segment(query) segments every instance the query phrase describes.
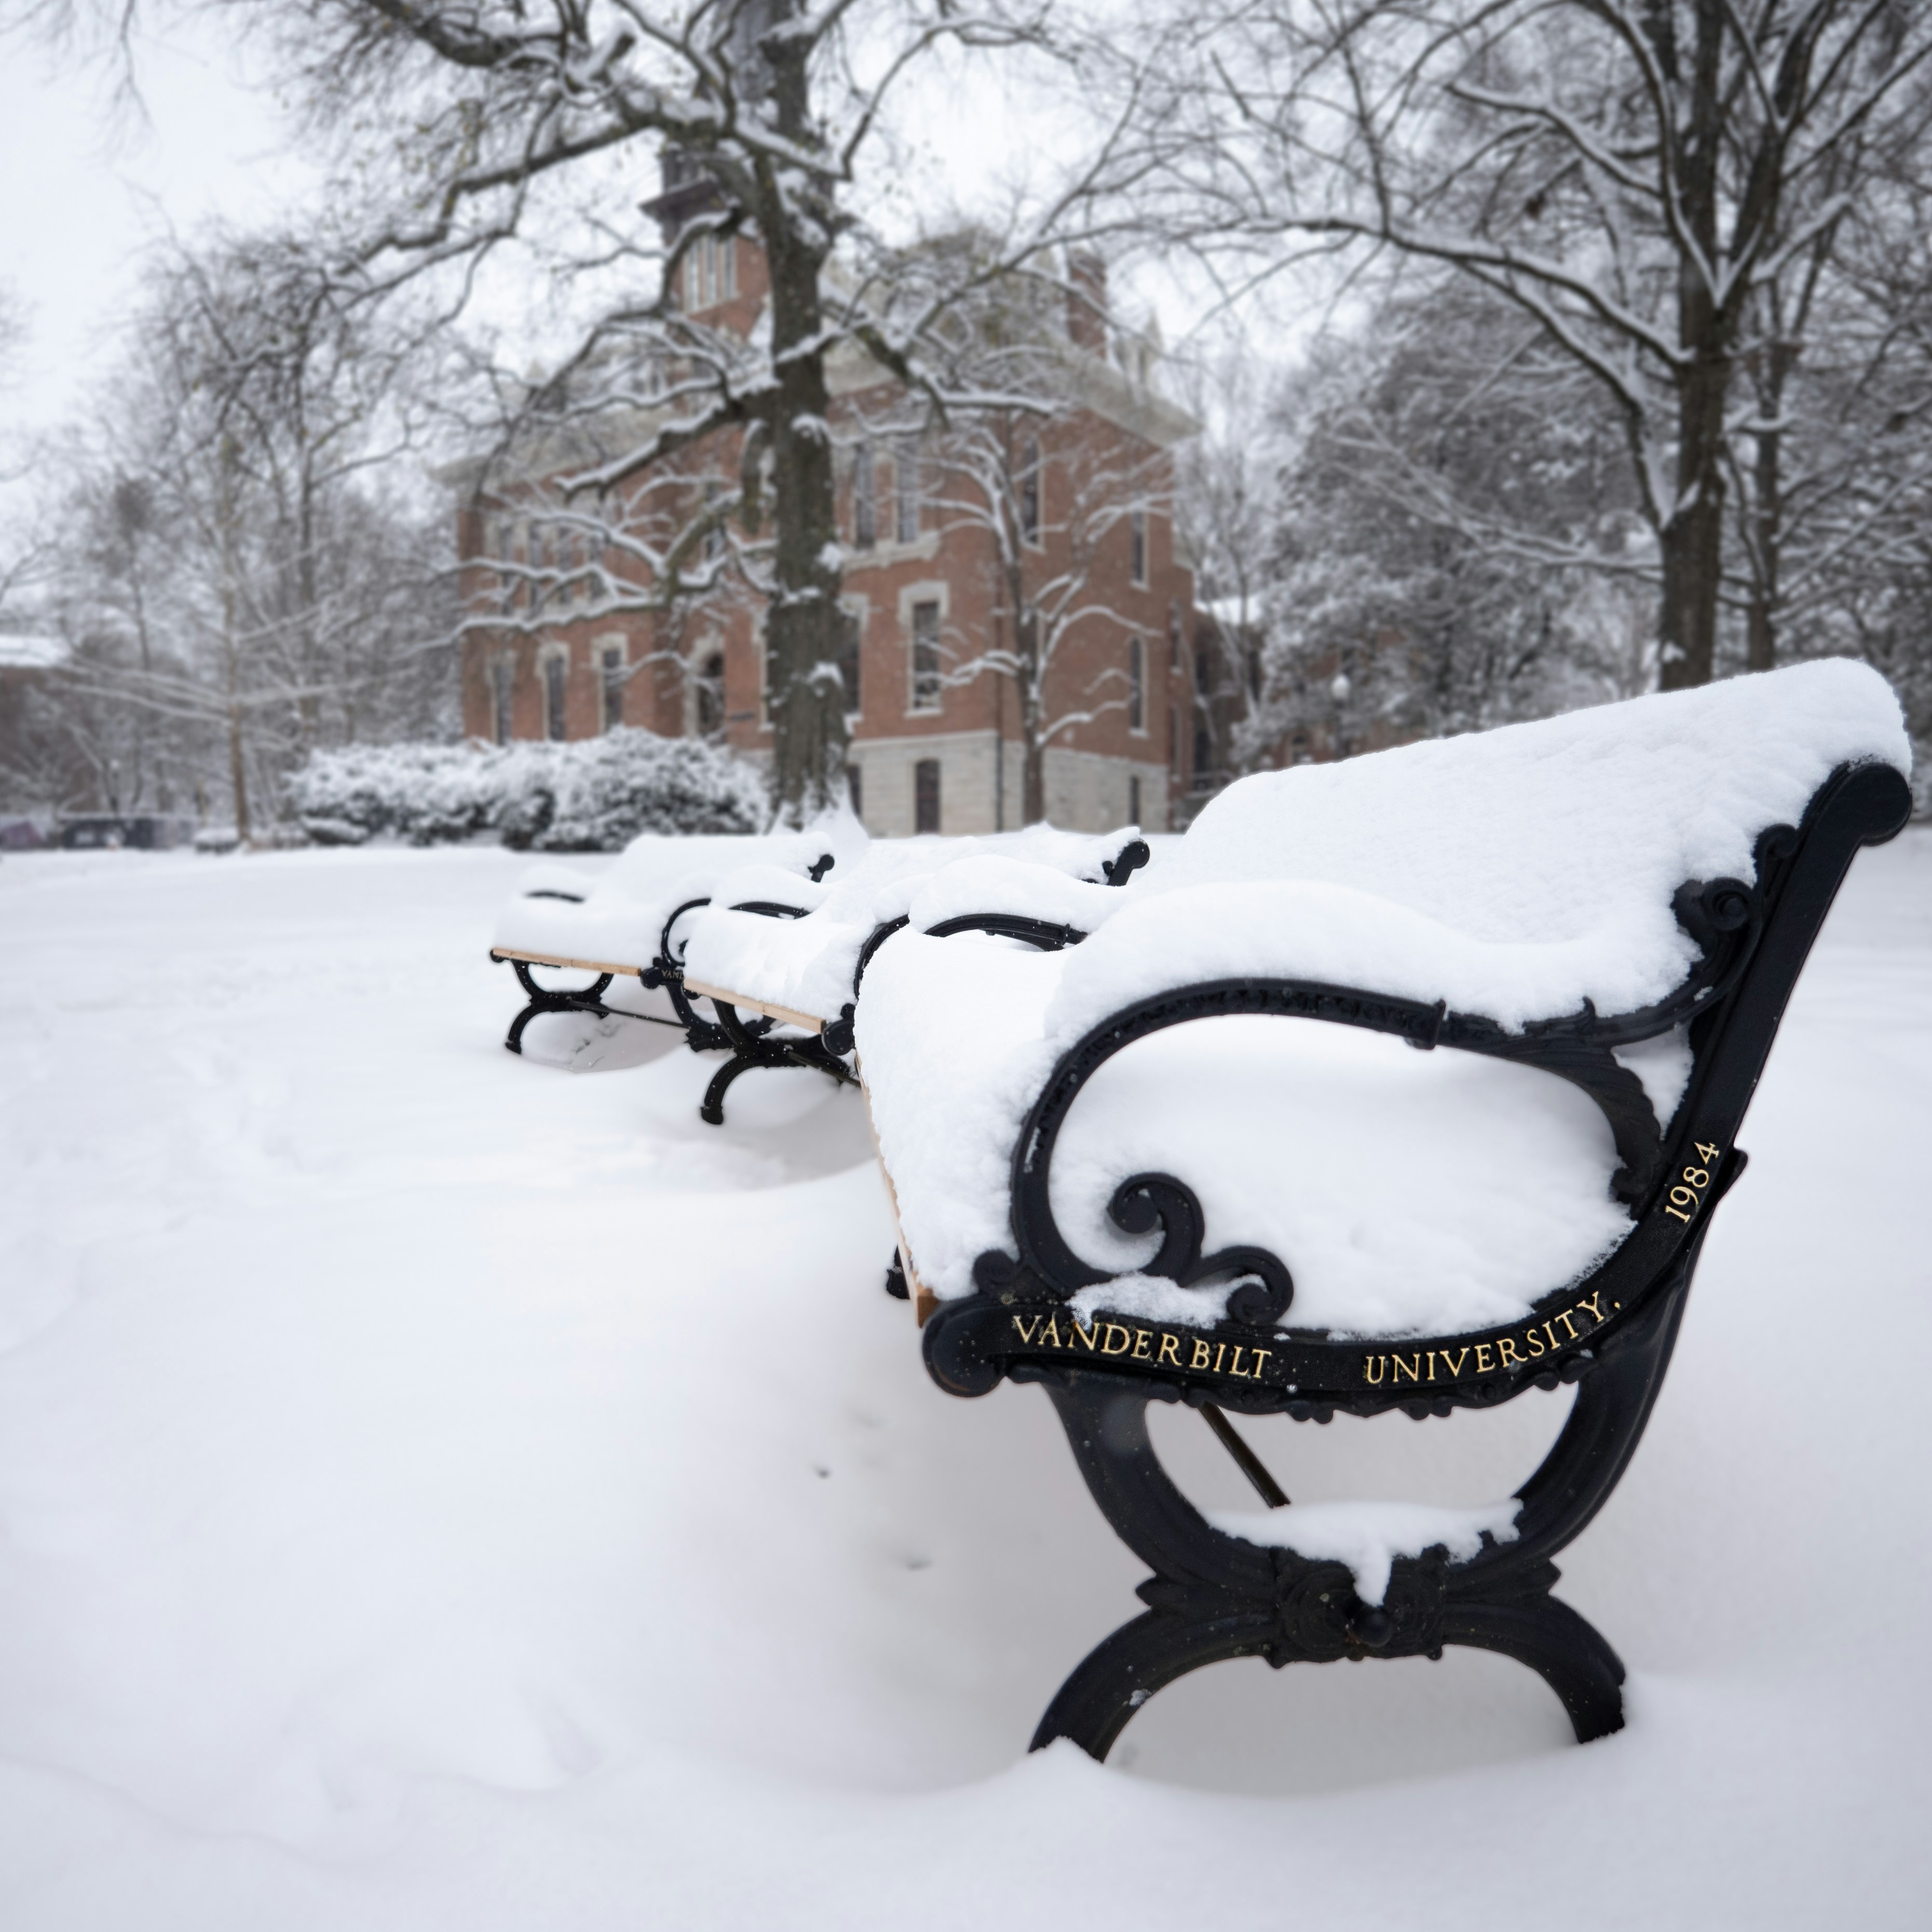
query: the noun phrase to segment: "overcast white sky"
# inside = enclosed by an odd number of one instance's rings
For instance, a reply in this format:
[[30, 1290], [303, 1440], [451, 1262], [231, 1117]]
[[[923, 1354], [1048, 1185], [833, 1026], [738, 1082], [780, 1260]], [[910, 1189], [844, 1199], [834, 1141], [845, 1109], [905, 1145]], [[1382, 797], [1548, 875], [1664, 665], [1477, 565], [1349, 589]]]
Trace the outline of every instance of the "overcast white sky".
[[[172, 22], [139, 43], [136, 68], [146, 113], [116, 110], [111, 64], [56, 55], [14, 36], [0, 40], [0, 279], [23, 309], [28, 337], [0, 391], [0, 446], [74, 418], [114, 358], [116, 328], [136, 295], [146, 245], [169, 230], [190, 235], [211, 216], [256, 222], [315, 190], [317, 170], [292, 153], [274, 94], [254, 80], [223, 33], [233, 17], [206, 13]], [[920, 76], [919, 95], [901, 104], [903, 148], [880, 182], [897, 180], [882, 201], [920, 203], [998, 190], [1006, 176], [1042, 158], [1055, 116], [1042, 116], [1024, 75], [1002, 65], [969, 76], [943, 63]], [[1184, 323], [1167, 290], [1160, 300], [1170, 341]], [[0, 515], [22, 499], [18, 488], [0, 492]]]
[[141, 44], [138, 68], [148, 117], [112, 112], [111, 77], [104, 68], [60, 59], [15, 38], [0, 42], [0, 278], [24, 308], [29, 334], [15, 378], [0, 398], [0, 421], [26, 428], [46, 428], [70, 415], [83, 400], [91, 377], [112, 358], [112, 327], [135, 291], [145, 244], [170, 224], [186, 232], [212, 213], [254, 220], [299, 192], [312, 177], [285, 153], [273, 100], [246, 86], [238, 62], [218, 35], [220, 22], [202, 19]]

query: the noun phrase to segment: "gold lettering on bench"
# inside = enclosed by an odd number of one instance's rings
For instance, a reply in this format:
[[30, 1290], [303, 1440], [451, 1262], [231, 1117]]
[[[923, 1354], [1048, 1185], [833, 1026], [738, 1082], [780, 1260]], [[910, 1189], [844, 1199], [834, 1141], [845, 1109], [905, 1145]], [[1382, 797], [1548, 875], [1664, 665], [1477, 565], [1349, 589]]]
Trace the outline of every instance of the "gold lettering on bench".
[[1526, 1369], [1537, 1359], [1559, 1352], [1565, 1342], [1555, 1333], [1555, 1323], [1562, 1322], [1569, 1342], [1580, 1341], [1588, 1330], [1580, 1330], [1573, 1316], [1586, 1313], [1600, 1327], [1622, 1308], [1621, 1302], [1613, 1302], [1609, 1312], [1602, 1309], [1603, 1290], [1599, 1290], [1538, 1324], [1526, 1326], [1520, 1338], [1510, 1335], [1452, 1349], [1363, 1357], [1363, 1379], [1369, 1386], [1437, 1380], [1436, 1365], [1439, 1356], [1443, 1378], [1452, 1382], [1461, 1379], [1464, 1363], [1474, 1354], [1474, 1374], [1482, 1375]]
[[[1076, 1342], [1090, 1353], [1155, 1365], [1166, 1364], [1178, 1370], [1223, 1373], [1240, 1379], [1260, 1381], [1274, 1351], [1244, 1344], [1231, 1346], [1120, 1322], [1098, 1320], [1083, 1326], [1070, 1315], [1070, 1325], [1063, 1338], [1054, 1312], [1012, 1316], [1013, 1334], [1022, 1347], [1072, 1351]], [[1183, 1360], [1183, 1344], [1191, 1345], [1191, 1359]]]

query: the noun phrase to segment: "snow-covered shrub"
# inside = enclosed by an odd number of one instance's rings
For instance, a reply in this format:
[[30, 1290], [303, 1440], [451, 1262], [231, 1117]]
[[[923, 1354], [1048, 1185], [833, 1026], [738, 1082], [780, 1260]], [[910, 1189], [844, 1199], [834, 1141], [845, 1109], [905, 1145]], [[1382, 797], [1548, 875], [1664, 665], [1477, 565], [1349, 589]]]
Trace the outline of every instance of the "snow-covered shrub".
[[[531, 836], [532, 846], [544, 850], [616, 850], [642, 833], [695, 834], [754, 832], [762, 826], [765, 803], [763, 781], [749, 764], [700, 740], [662, 738], [639, 729], [618, 729], [597, 739], [558, 748], [569, 754], [553, 760], [544, 776], [552, 788], [548, 820]], [[512, 842], [507, 824], [504, 840]]]
[[704, 741], [665, 739], [640, 729], [619, 728], [600, 738], [566, 743], [522, 740], [508, 746], [418, 744], [355, 746], [316, 752], [289, 782], [288, 800], [304, 831], [318, 844], [356, 844], [386, 832], [420, 845], [453, 841], [494, 829], [512, 848], [547, 850], [618, 850], [639, 834], [755, 832], [764, 814], [763, 783], [751, 765]]
[[495, 789], [485, 766], [500, 754], [481, 746], [406, 743], [386, 746], [357, 746], [315, 752], [288, 782], [288, 797], [299, 823], [311, 839], [322, 844], [358, 844], [378, 833], [390, 831], [420, 844], [457, 839], [484, 828], [494, 819]]

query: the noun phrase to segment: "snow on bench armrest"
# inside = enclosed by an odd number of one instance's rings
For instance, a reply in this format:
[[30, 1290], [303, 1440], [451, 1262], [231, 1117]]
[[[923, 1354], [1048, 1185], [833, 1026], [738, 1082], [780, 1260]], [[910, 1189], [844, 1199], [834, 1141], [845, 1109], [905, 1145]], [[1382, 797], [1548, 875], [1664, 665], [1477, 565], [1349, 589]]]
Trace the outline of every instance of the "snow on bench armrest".
[[665, 920], [679, 905], [692, 898], [709, 898], [719, 880], [756, 862], [766, 871], [788, 898], [815, 892], [808, 871], [829, 850], [835, 853], [835, 867], [863, 853], [863, 838], [848, 820], [844, 828], [835, 824], [771, 836], [645, 835], [632, 842], [604, 872], [596, 876], [580, 903], [520, 892], [499, 911], [492, 946], [502, 952], [588, 962], [632, 971], [647, 966], [656, 958]]
[[950, 920], [984, 914], [1001, 914], [1029, 919], [1091, 933], [1132, 901], [1130, 894], [1043, 864], [991, 855], [962, 859], [922, 882], [908, 907], [910, 924], [922, 933]]
[[1895, 697], [1876, 671], [1852, 660], [1832, 659], [1331, 764], [1257, 775], [1232, 784], [1208, 804], [1173, 852], [1162, 854], [1148, 883], [1174, 886], [1268, 878], [1321, 879], [1376, 895], [1487, 940], [1562, 941], [1631, 921], [1630, 977], [1664, 991], [1676, 954], [1668, 934], [1670, 895], [1688, 879], [1751, 878], [1755, 836], [1772, 824], [1796, 824], [1821, 784], [1838, 765], [1877, 760], [1909, 771], [1910, 747]]
[[[1123, 896], [1096, 883], [1134, 832], [1076, 836], [1042, 826], [1014, 834], [952, 838], [928, 837], [874, 842], [857, 865], [833, 875], [805, 919], [789, 920], [734, 910], [746, 899], [767, 898], [744, 874], [721, 882], [712, 905], [693, 920], [684, 962], [688, 983], [732, 991], [740, 1003], [772, 1014], [811, 1015], [828, 1024], [851, 1001], [856, 963], [868, 940], [880, 926], [906, 916], [922, 891], [963, 866], [994, 868], [982, 878], [1016, 877], [1040, 903], [1048, 890], [1038, 876], [1048, 872], [1073, 895], [1102, 895], [1112, 902]], [[1093, 908], [1093, 898], [1070, 896], [1064, 903]], [[962, 902], [967, 910], [1006, 910]]]
[[[882, 949], [868, 970], [856, 1032], [874, 1123], [916, 1279], [941, 1300], [970, 1294], [980, 1255], [1012, 1250], [1009, 1189], [1019, 1128], [1064, 1053], [1094, 1029], [1144, 998], [1214, 980], [1300, 980], [1445, 1006], [1510, 1028], [1576, 1014], [1587, 998], [1606, 1016], [1654, 1004], [1681, 988], [1700, 953], [1672, 908], [1687, 881], [1754, 878], [1755, 840], [1772, 825], [1796, 823], [1834, 768], [1870, 760], [1910, 765], [1898, 704], [1876, 673], [1829, 662], [1492, 733], [1246, 779], [1228, 788], [1081, 946], [1030, 956], [908, 933]], [[1233, 1013], [1154, 1032], [1105, 1062], [1082, 1090], [1060, 1132], [1048, 1178], [1054, 1219], [1077, 1254], [1096, 1269], [1128, 1277], [1094, 1290], [1121, 1312], [1182, 1320], [1201, 1295], [1133, 1272], [1153, 1258], [1150, 1238], [1124, 1234], [1106, 1211], [1118, 1186], [1134, 1173], [1176, 1174], [1199, 1196], [1208, 1246], [1264, 1248], [1293, 1270], [1293, 1324], [1342, 1336], [1452, 1333], [1507, 1322], [1600, 1263], [1634, 1225], [1611, 1191], [1619, 1160], [1606, 1118], [1582, 1089], [1532, 1066], [1454, 1049], [1418, 1054], [1391, 1035]], [[1666, 1122], [1684, 1086], [1684, 1046], [1666, 1036], [1627, 1061]], [[960, 1052], [959, 1015], [972, 1014], [971, 1052]]]

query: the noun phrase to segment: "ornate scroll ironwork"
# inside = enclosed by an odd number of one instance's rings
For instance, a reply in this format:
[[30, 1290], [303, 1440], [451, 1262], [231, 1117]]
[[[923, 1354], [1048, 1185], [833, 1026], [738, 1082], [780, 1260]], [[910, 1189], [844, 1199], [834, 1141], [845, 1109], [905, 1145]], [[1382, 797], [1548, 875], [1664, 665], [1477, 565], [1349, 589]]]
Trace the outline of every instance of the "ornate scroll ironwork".
[[[1562, 1699], [1580, 1740], [1620, 1726], [1622, 1667], [1605, 1640], [1548, 1592], [1558, 1577], [1551, 1558], [1587, 1524], [1628, 1466], [1661, 1382], [1709, 1216], [1746, 1164], [1735, 1139], [1798, 975], [1856, 851], [1893, 836], [1910, 815], [1910, 790], [1888, 765], [1838, 770], [1814, 796], [1800, 827], [1772, 826], [1755, 843], [1755, 880], [1690, 881], [1675, 896], [1676, 914], [1702, 956], [1682, 986], [1650, 1008], [1604, 1017], [1592, 1008], [1508, 1032], [1490, 1019], [1382, 993], [1287, 979], [1232, 980], [1180, 987], [1117, 1012], [1070, 1048], [1048, 1078], [1017, 1138], [1010, 1178], [1013, 1250], [980, 1256], [972, 1295], [939, 1304], [924, 1328], [928, 1370], [951, 1393], [976, 1396], [1007, 1378], [1047, 1386], [1096, 1502], [1156, 1574], [1141, 1591], [1149, 1611], [1105, 1642], [1069, 1679], [1043, 1720], [1035, 1745], [1064, 1735], [1102, 1757], [1139, 1704], [1174, 1677], [1221, 1658], [1258, 1654], [1275, 1664], [1352, 1656], [1437, 1655], [1448, 1642], [1496, 1649], [1537, 1669]], [[1134, 1271], [1216, 1292], [1198, 1324], [1106, 1316], [1076, 1323], [1067, 1300], [1113, 1278], [1074, 1252], [1054, 1221], [1048, 1180], [1058, 1134], [1086, 1083], [1115, 1053], [1165, 1028], [1226, 1013], [1267, 1013], [1355, 1026], [1538, 1067], [1589, 1093], [1610, 1124], [1622, 1164], [1613, 1186], [1632, 1214], [1630, 1233], [1586, 1280], [1546, 1294], [1517, 1323], [1476, 1333], [1364, 1344], [1286, 1325], [1294, 1287], [1287, 1266], [1263, 1250], [1233, 1246], [1203, 1257], [1204, 1221], [1196, 1195], [1174, 1175], [1138, 1173], [1118, 1184], [1108, 1212], [1126, 1232], [1160, 1235], [1154, 1256]], [[1399, 1561], [1381, 1615], [1359, 1602], [1347, 1570], [1226, 1536], [1205, 1523], [1161, 1471], [1145, 1435], [1144, 1404], [1156, 1399], [1325, 1422], [1336, 1412], [1440, 1415], [1569, 1382], [1580, 1384], [1575, 1407], [1549, 1458], [1522, 1490], [1518, 1538], [1456, 1564], [1440, 1550]], [[1663, 1124], [1613, 1050], [1682, 1027], [1693, 1072], [1671, 1122]]]

